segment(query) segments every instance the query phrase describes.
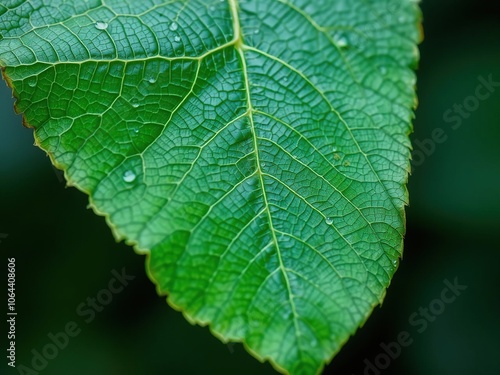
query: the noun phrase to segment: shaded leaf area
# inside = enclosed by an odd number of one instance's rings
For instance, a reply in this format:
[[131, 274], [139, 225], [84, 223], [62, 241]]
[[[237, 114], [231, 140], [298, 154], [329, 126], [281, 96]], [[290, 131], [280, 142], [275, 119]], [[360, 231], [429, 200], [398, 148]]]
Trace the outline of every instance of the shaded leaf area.
[[295, 374], [317, 373], [382, 300], [402, 252], [411, 125], [417, 52], [419, 12], [413, 1], [288, 1], [190, 1], [163, 2], [90, 1], [77, 4], [55, 1], [11, 1], [0, 4], [0, 63], [17, 99], [16, 107], [35, 130], [36, 141], [65, 172], [68, 183], [87, 193], [95, 212], [105, 215], [116, 236], [148, 255], [148, 271], [162, 294], [192, 322], [210, 325], [212, 332], [223, 340], [242, 341], [256, 358], [270, 360], [278, 370]]

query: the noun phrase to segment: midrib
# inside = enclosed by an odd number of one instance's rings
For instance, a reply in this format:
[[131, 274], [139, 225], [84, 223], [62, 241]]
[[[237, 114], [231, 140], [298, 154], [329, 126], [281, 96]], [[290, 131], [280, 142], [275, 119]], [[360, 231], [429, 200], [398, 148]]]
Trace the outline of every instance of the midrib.
[[233, 28], [234, 36], [233, 43], [236, 50], [240, 57], [242, 71], [245, 87], [247, 102], [247, 113], [251, 129], [256, 158], [257, 169], [257, 173], [261, 187], [264, 203], [268, 218], [269, 227], [276, 250], [279, 261], [280, 269], [284, 277], [294, 321], [295, 330], [297, 337], [300, 336], [300, 329], [298, 325], [298, 317], [289, 278], [283, 259], [273, 223], [273, 218], [271, 213], [264, 181], [261, 160], [258, 145], [258, 138], [253, 116], [254, 112], [251, 97], [249, 80], [245, 55], [245, 46], [239, 16], [239, 7], [238, 0], [228, 0], [233, 21]]

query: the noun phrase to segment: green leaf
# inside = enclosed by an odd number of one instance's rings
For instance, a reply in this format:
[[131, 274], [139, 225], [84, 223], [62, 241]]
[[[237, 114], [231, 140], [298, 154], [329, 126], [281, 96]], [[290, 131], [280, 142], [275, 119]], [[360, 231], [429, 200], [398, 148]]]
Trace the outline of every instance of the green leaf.
[[4, 0], [0, 5], [0, 63], [17, 99], [16, 107], [35, 130], [36, 143], [49, 154], [56, 166], [64, 170], [68, 183], [87, 193], [94, 211], [105, 216], [115, 235], [147, 255], [148, 271], [160, 293], [191, 322], [209, 326], [222, 341], [241, 341], [256, 358], [271, 361], [277, 370], [294, 374], [317, 374], [382, 301], [402, 253], [411, 126], [415, 101], [413, 68], [417, 65], [420, 14], [414, 0], [287, 0], [169, 1], [93, 0], [72, 2]]

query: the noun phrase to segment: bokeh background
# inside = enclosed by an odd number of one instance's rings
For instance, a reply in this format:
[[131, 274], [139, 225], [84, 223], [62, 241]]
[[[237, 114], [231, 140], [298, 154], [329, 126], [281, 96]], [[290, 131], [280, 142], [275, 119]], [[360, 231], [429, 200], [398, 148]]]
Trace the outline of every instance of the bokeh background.
[[[402, 331], [408, 332], [413, 342], [379, 374], [431, 375], [436, 374], [500, 374], [500, 271], [500, 86], [485, 100], [472, 100], [481, 77], [500, 82], [500, 3], [483, 0], [429, 0], [423, 2], [425, 40], [422, 44], [418, 84], [420, 105], [416, 113], [414, 143], [429, 145], [434, 130], [440, 128], [447, 138], [415, 163], [409, 186], [411, 205], [407, 210], [408, 224], [404, 258], [389, 290], [385, 302], [325, 369], [325, 374], [377, 374], [375, 370], [365, 371], [366, 360], [372, 362], [382, 351], [380, 344], [393, 342]], [[224, 345], [211, 335], [208, 329], [192, 326], [158, 296], [144, 269], [144, 259], [123, 244], [116, 243], [103, 219], [87, 208], [87, 197], [73, 188], [67, 188], [42, 151], [34, 147], [32, 131], [21, 126], [21, 118], [13, 114], [11, 94], [2, 82], [0, 86], [0, 232], [9, 236], [0, 240], [1, 276], [6, 270], [8, 256], [15, 256], [17, 267], [17, 362], [31, 367], [32, 349], [40, 351], [50, 341], [47, 334], [61, 332], [69, 321], [74, 321], [82, 331], [39, 374], [256, 374], [276, 374], [269, 364], [261, 364], [245, 352], [241, 345]], [[107, 286], [113, 269], [119, 271], [123, 268], [136, 278], [87, 324], [77, 313], [77, 306]], [[446, 279], [468, 287], [421, 331], [408, 319], [440, 297]], [[476, 108], [464, 114], [459, 128], [442, 116], [464, 101]], [[9, 370], [2, 355], [0, 374], [18, 373]], [[1, 348], [5, 347], [5, 322], [2, 318]]]

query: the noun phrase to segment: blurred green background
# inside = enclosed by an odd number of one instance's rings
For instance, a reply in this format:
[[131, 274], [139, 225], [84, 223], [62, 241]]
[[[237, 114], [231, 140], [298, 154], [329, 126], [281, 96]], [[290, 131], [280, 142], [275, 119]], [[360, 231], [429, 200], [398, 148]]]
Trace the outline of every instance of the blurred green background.
[[[425, 40], [421, 46], [418, 92], [420, 100], [413, 137], [415, 144], [429, 144], [434, 129], [441, 128], [447, 138], [414, 167], [409, 186], [411, 205], [407, 210], [408, 224], [404, 258], [389, 290], [385, 301], [325, 370], [325, 374], [378, 374], [365, 371], [366, 360], [373, 362], [382, 351], [380, 344], [393, 342], [401, 331], [408, 331], [413, 341], [379, 374], [500, 374], [500, 292], [500, 131], [500, 87], [495, 89], [487, 100], [472, 100], [481, 77], [500, 82], [500, 4], [496, 2], [465, 0], [441, 0], [423, 2]], [[241, 345], [224, 345], [211, 336], [208, 329], [192, 326], [165, 303], [145, 274], [144, 259], [123, 244], [116, 244], [103, 219], [86, 208], [87, 196], [72, 188], [66, 188], [42, 151], [33, 146], [32, 131], [22, 127], [20, 116], [14, 116], [10, 91], [1, 83], [0, 94], [0, 231], [9, 235], [0, 242], [2, 276], [7, 268], [7, 256], [15, 256], [17, 267], [17, 362], [31, 367], [32, 349], [40, 350], [50, 342], [47, 334], [61, 332], [69, 321], [74, 321], [81, 330], [46, 368], [41, 374], [269, 374], [275, 373], [269, 364], [261, 364], [245, 352]], [[123, 268], [136, 278], [87, 324], [76, 312], [77, 306], [107, 287], [113, 269], [119, 271]], [[456, 279], [468, 288], [420, 333], [409, 317], [441, 296], [445, 279]], [[443, 118], [445, 112], [464, 102], [475, 109], [466, 113], [459, 128]], [[0, 365], [0, 374], [18, 373], [8, 369], [4, 356]], [[2, 328], [2, 349], [7, 341]], [[415, 145], [416, 152], [425, 150]]]

